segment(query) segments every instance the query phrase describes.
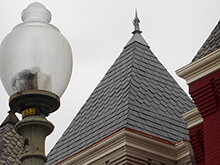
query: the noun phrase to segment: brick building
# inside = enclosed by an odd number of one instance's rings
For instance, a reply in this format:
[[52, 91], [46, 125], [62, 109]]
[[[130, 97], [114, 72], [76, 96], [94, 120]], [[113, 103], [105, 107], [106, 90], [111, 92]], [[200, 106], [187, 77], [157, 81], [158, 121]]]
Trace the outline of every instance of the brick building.
[[188, 125], [191, 142], [195, 155], [196, 160], [198, 165], [209, 164], [219, 164], [220, 160], [220, 133], [219, 135], [220, 127], [220, 90], [220, 26], [220, 20], [195, 57], [193, 59], [191, 63], [178, 70], [177, 73], [178, 75], [186, 80], [189, 86], [189, 92], [192, 97], [197, 108], [194, 109], [184, 114], [184, 117]]

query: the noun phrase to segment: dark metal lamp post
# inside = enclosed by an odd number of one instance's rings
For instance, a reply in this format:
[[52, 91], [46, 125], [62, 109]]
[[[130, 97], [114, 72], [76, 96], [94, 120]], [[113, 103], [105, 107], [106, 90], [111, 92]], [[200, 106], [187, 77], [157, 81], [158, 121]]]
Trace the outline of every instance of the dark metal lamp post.
[[15, 127], [16, 131], [24, 138], [24, 151], [21, 160], [23, 164], [27, 165], [31, 164], [36, 165], [42, 165], [46, 162], [47, 158], [45, 155], [45, 138], [52, 132], [54, 127], [52, 123], [47, 120], [46, 116], [58, 109], [60, 105], [60, 98], [67, 86], [71, 77], [72, 67], [72, 53], [71, 48], [68, 42], [55, 26], [49, 24], [51, 18], [51, 14], [41, 3], [31, 3], [22, 13], [22, 17], [23, 23], [16, 26], [14, 28], [5, 38], [2, 42], [0, 49], [0, 74], [3, 85], [10, 97], [9, 102], [10, 109], [22, 114], [22, 120], [17, 123]]

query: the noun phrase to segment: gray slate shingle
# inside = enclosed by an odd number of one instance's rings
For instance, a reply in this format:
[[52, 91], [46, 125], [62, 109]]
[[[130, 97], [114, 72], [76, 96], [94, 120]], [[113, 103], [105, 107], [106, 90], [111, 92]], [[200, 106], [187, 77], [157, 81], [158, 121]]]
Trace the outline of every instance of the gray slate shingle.
[[0, 127], [0, 164], [3, 165], [12, 165], [10, 164], [17, 165], [21, 165], [21, 160], [20, 162], [21, 155], [23, 151], [23, 138], [19, 135], [17, 133], [14, 128], [14, 126], [18, 120], [16, 116], [12, 113], [9, 113], [9, 114]]
[[220, 48], [220, 20], [213, 30], [210, 35], [202, 46], [199, 50], [196, 55], [192, 60], [192, 62], [212, 52]]
[[[181, 114], [195, 107], [193, 103], [156, 57], [151, 51], [148, 44], [144, 44], [144, 40], [141, 35], [136, 33], [135, 40], [129, 42], [115, 62], [95, 89], [67, 129], [50, 152], [48, 156], [48, 165], [54, 164], [74, 154], [122, 128], [126, 127], [164, 139], [173, 142], [177, 142], [182, 139], [189, 140], [187, 127], [181, 116]], [[61, 148], [65, 144], [65, 149]], [[139, 38], [141, 42], [138, 42]]]

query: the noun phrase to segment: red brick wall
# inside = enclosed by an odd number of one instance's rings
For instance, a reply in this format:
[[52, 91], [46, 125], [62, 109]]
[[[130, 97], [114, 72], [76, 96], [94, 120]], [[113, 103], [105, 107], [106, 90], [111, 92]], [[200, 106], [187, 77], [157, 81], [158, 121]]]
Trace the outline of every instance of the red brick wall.
[[[190, 84], [189, 85], [189, 91], [195, 103], [203, 118], [203, 128], [202, 128], [201, 124], [200, 126], [196, 126], [190, 129], [190, 135], [192, 136], [191, 140], [192, 144], [195, 154], [199, 154], [202, 152], [198, 152], [196, 147], [194, 143], [200, 143], [195, 141], [201, 141], [198, 130], [202, 131], [203, 129], [204, 146], [204, 152], [205, 164], [220, 164], [220, 109], [220, 74], [220, 70], [217, 71], [212, 73]], [[200, 155], [196, 155], [196, 157], [200, 158]], [[196, 132], [197, 134], [195, 137]]]
[[216, 113], [209, 116], [204, 119], [204, 134], [205, 156], [205, 161], [206, 163], [219, 165], [220, 163], [220, 111], [216, 112]]
[[197, 164], [200, 163], [202, 165], [203, 162], [204, 164], [204, 139], [203, 134], [204, 136], [203, 131], [203, 123], [200, 124], [195, 126], [189, 129], [189, 131], [190, 141], [194, 151], [195, 157]]

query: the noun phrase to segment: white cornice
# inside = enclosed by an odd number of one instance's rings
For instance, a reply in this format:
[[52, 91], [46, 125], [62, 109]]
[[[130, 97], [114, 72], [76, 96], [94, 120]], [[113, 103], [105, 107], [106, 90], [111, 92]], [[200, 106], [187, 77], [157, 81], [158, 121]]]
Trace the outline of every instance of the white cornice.
[[127, 131], [126, 133], [127, 141], [127, 145], [132, 147], [140, 149], [147, 152], [161, 156], [169, 159], [174, 160], [176, 159], [176, 153], [174, 144], [167, 143], [160, 141], [159, 141], [155, 139], [143, 136], [134, 132]]
[[126, 132], [127, 141], [127, 145], [132, 147], [137, 148], [150, 153], [167, 158], [174, 161], [178, 161], [188, 155], [193, 155], [193, 152], [191, 148], [191, 144], [190, 143], [186, 141], [182, 141], [178, 143], [174, 144], [168, 143], [169, 142], [159, 140], [155, 138], [152, 138], [141, 135], [135, 132], [129, 131]]
[[186, 112], [187, 113], [182, 114], [183, 118], [186, 122], [187, 124], [187, 128], [189, 129], [203, 122], [203, 119], [197, 108], [195, 108], [191, 110]]
[[178, 76], [186, 80], [187, 82], [187, 84], [189, 84], [211, 73], [215, 71], [220, 69], [220, 49], [217, 49], [217, 50], [195, 61], [177, 70], [176, 73]]
[[75, 155], [70, 157], [67, 159], [59, 163], [59, 164], [66, 165], [76, 164], [85, 165], [93, 162], [117, 150], [127, 146], [133, 147], [138, 149], [144, 151], [175, 161], [177, 161], [183, 158], [188, 155], [192, 155], [193, 153], [191, 149], [189, 148], [191, 147], [189, 142], [182, 141], [176, 144], [160, 139], [131, 130], [125, 128], [106, 138], [96, 144], [91, 146]]

